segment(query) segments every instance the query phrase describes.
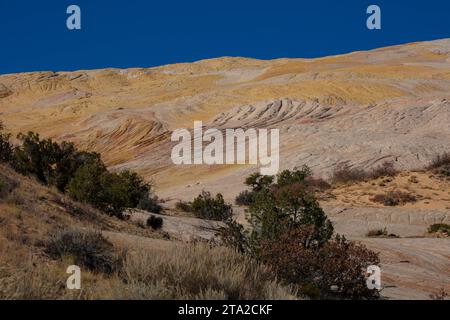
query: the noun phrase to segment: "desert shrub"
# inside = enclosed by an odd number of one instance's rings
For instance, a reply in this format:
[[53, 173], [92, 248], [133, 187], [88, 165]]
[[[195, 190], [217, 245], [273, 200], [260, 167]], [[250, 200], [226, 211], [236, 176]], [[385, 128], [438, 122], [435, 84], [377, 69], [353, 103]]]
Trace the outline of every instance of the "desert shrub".
[[109, 214], [122, 218], [123, 212], [126, 208], [134, 208], [139, 207], [144, 210], [149, 210], [162, 211], [157, 203], [156, 199], [150, 197], [151, 186], [143, 181], [137, 174], [127, 171], [119, 173], [110, 173], [102, 163], [92, 162], [82, 166], [75, 172], [74, 176], [70, 181], [67, 189], [70, 196], [78, 201], [88, 203]]
[[367, 179], [368, 179], [369, 175], [366, 171], [357, 168], [353, 168], [347, 164], [339, 164], [333, 171], [331, 179], [332, 183], [337, 184], [344, 184], [354, 182], [363, 181]]
[[11, 160], [13, 151], [13, 147], [11, 143], [10, 144], [10, 139], [11, 135], [3, 132], [4, 128], [2, 123], [0, 120], [0, 162], [8, 162]]
[[6, 196], [8, 192], [7, 187], [5, 182], [0, 178], [0, 199], [6, 198], [4, 197]]
[[428, 230], [429, 233], [442, 233], [448, 235], [446, 236], [450, 236], [450, 224], [440, 223], [438, 224], [434, 224], [429, 227]]
[[147, 220], [146, 224], [147, 224], [148, 227], [150, 227], [155, 230], [161, 229], [163, 225], [163, 220], [161, 217], [157, 217], [153, 215], [151, 215]]
[[[318, 288], [323, 288], [324, 296], [336, 296], [340, 298], [361, 299], [379, 299], [379, 291], [367, 288], [366, 277], [367, 267], [374, 265], [379, 265], [380, 261], [377, 253], [360, 244], [353, 241], [348, 241], [343, 237], [336, 236], [336, 238], [324, 245], [319, 252], [319, 262], [324, 263], [321, 267], [321, 277], [312, 283], [317, 283]], [[338, 291], [330, 290], [331, 286], [336, 286]]]
[[252, 187], [252, 191], [258, 192], [263, 189], [272, 184], [275, 177], [271, 176], [262, 175], [259, 173], [254, 173], [252, 174], [246, 178], [245, 183], [248, 186]]
[[249, 206], [253, 201], [254, 192], [246, 190], [241, 192], [236, 196], [235, 201], [236, 204], [242, 206]]
[[51, 235], [50, 239], [46, 245], [45, 251], [51, 258], [60, 259], [67, 256], [74, 258], [74, 263], [83, 266], [92, 271], [110, 274], [116, 271], [120, 268], [122, 261], [120, 254], [118, 254], [111, 243], [103, 237], [101, 233], [90, 231], [68, 230], [66, 231], [58, 232]]
[[393, 162], [389, 162], [387, 161], [385, 162], [384, 162], [379, 166], [372, 170], [370, 174], [369, 174], [371, 178], [376, 179], [382, 177], [391, 177], [395, 176], [398, 172], [395, 168]]
[[67, 189], [69, 196], [78, 201], [91, 204], [100, 209], [106, 209], [105, 206], [106, 196], [104, 192], [104, 186], [101, 185], [103, 175], [108, 174], [105, 166], [98, 163], [90, 163], [82, 166], [76, 171], [73, 178], [71, 179]]
[[187, 202], [179, 200], [175, 205], [175, 208], [181, 211], [186, 212], [192, 212], [192, 204], [191, 202]]
[[279, 277], [289, 283], [297, 285], [300, 291], [312, 298], [327, 299], [331, 298], [364, 299], [377, 299], [380, 293], [376, 290], [369, 290], [366, 285], [365, 276], [368, 265], [379, 265], [379, 259], [376, 253], [357, 243], [348, 241], [344, 238], [338, 236], [319, 247], [309, 241], [315, 229], [311, 226], [302, 226], [289, 230], [280, 237], [279, 241], [273, 241], [265, 242], [261, 251], [262, 261], [275, 268]]
[[151, 189], [151, 185], [143, 180], [137, 173], [126, 170], [117, 174], [120, 186], [123, 192], [127, 194], [127, 207], [134, 208], [138, 206], [140, 202], [144, 199], [148, 201], [154, 200], [156, 203], [158, 199], [152, 199], [148, 198], [149, 193]]
[[312, 172], [309, 167], [305, 166], [304, 165], [301, 169], [293, 170], [284, 170], [280, 173], [277, 176], [277, 186], [282, 187], [291, 185], [296, 184], [307, 184], [307, 183], [312, 176]]
[[434, 170], [437, 174], [442, 175], [440, 176], [450, 177], [450, 164], [445, 164], [447, 165], [442, 165], [442, 166]]
[[148, 212], [155, 213], [161, 213], [163, 209], [159, 202], [158, 198], [155, 196], [148, 196], [146, 195], [140, 200], [137, 206], [137, 208]]
[[54, 170], [60, 154], [60, 148], [58, 144], [49, 139], [41, 140], [38, 133], [29, 132], [26, 134], [19, 134], [17, 137], [22, 143], [20, 147], [15, 147], [13, 156], [12, 165], [15, 169], [17, 171], [25, 175], [34, 175], [42, 184], [49, 184], [50, 180], [53, 176]]
[[11, 201], [10, 197], [14, 190], [15, 189], [19, 186], [19, 182], [14, 179], [12, 179], [7, 175], [9, 174], [2, 174], [0, 171], [0, 199], [2, 199], [6, 198]]
[[331, 188], [331, 186], [328, 182], [321, 178], [319, 178], [309, 177], [306, 181], [307, 184], [312, 190], [317, 191], [321, 191], [326, 190]]
[[287, 171], [278, 176], [277, 183], [272, 182], [261, 185], [255, 184], [256, 188], [253, 202], [249, 207], [251, 228], [247, 231], [240, 225], [234, 221], [230, 220], [220, 233], [223, 243], [249, 255], [264, 263], [273, 267], [279, 278], [290, 284], [295, 284], [300, 291], [312, 298], [343, 298], [374, 299], [379, 297], [378, 291], [372, 291], [367, 288], [365, 280], [365, 273], [368, 266], [379, 263], [378, 255], [365, 247], [337, 236], [333, 238], [333, 226], [314, 196], [314, 189], [310, 183], [310, 171], [305, 168], [296, 172]]
[[273, 185], [268, 189], [260, 191], [255, 195], [253, 203], [249, 206], [250, 220], [253, 227], [252, 236], [253, 241], [257, 247], [260, 241], [269, 239], [275, 240], [288, 229], [301, 225], [313, 225], [315, 229], [315, 240], [322, 243], [330, 239], [333, 232], [333, 227], [330, 220], [326, 216], [315, 197], [308, 187], [300, 183], [293, 183], [295, 184], [281, 186]]
[[377, 229], [369, 230], [367, 234], [367, 237], [377, 237], [388, 236], [388, 233], [386, 228], [382, 229]]
[[450, 177], [450, 153], [446, 152], [446, 153], [441, 154], [434, 157], [429, 165], [428, 165], [427, 169], [431, 170], [435, 173], [443, 176]]
[[192, 210], [195, 215], [200, 218], [205, 219], [213, 220], [224, 221], [228, 219], [232, 216], [232, 210], [231, 205], [224, 202], [223, 196], [219, 193], [213, 198], [209, 192], [202, 191], [200, 195], [193, 200], [192, 205]]
[[10, 162], [13, 168], [18, 172], [25, 175], [33, 175], [43, 184], [56, 186], [62, 192], [66, 192], [77, 201], [88, 203], [109, 214], [121, 217], [125, 208], [138, 208], [157, 213], [161, 211], [157, 198], [152, 195], [151, 184], [147, 183], [136, 173], [129, 171], [123, 171], [119, 173], [113, 173], [108, 171], [99, 154], [95, 153], [78, 151], [73, 143], [65, 142], [59, 144], [49, 139], [40, 139], [38, 134], [30, 132], [26, 134], [17, 135], [22, 145], [14, 147], [12, 158]]
[[412, 194], [400, 191], [391, 191], [385, 194], [378, 194], [371, 198], [371, 201], [384, 204], [386, 206], [393, 206], [402, 205], [408, 203], [412, 203], [417, 201], [417, 198]]
[[0, 180], [0, 199], [2, 199], [6, 196], [8, 192], [6, 182], [4, 182], [1, 178]]
[[399, 205], [399, 201], [396, 199], [385, 194], [378, 194], [371, 198], [371, 201], [383, 204], [386, 206], [395, 206]]
[[99, 154], [95, 153], [77, 151], [73, 143], [65, 142], [59, 144], [49, 139], [40, 139], [39, 135], [33, 132], [25, 134], [19, 134], [17, 138], [21, 141], [21, 145], [14, 147], [11, 164], [16, 171], [24, 175], [33, 175], [43, 184], [56, 186], [61, 192], [65, 191], [67, 185], [74, 174], [80, 167], [88, 163], [96, 163], [104, 166]]
[[155, 248], [136, 248], [128, 253], [121, 274], [125, 286], [121, 293], [132, 299], [234, 299], [238, 300], [271, 299], [295, 299], [295, 291], [279, 283], [271, 269], [248, 257], [228, 248], [222, 247], [213, 247], [207, 244], [197, 243], [198, 244], [179, 245], [171, 247], [170, 250], [159, 250]]
[[428, 166], [428, 169], [436, 169], [441, 167], [445, 165], [450, 165], [450, 153], [446, 152], [445, 153], [437, 155], [433, 158]]
[[217, 236], [222, 240], [223, 245], [230, 247], [236, 250], [241, 253], [251, 253], [251, 248], [248, 235], [243, 226], [232, 219], [228, 219], [225, 223], [226, 225], [218, 230]]
[[68, 184], [73, 177], [76, 171], [82, 166], [89, 163], [96, 163], [100, 165], [104, 165], [99, 154], [94, 152], [83, 152], [77, 151], [73, 143], [63, 141], [59, 146], [59, 153], [56, 162], [53, 166], [54, 170], [49, 181], [50, 185], [55, 185], [60, 192], [65, 192]]
[[239, 249], [246, 247], [246, 251], [252, 255], [257, 256], [262, 242], [267, 240], [274, 241], [287, 230], [303, 225], [313, 225], [315, 232], [313, 241], [320, 243], [328, 241], [333, 233], [333, 227], [331, 222], [326, 216], [314, 195], [314, 189], [311, 185], [311, 170], [305, 166], [299, 170], [285, 170], [278, 175], [275, 184], [274, 177], [266, 177], [255, 173], [246, 179], [246, 183], [253, 188], [252, 202], [249, 207], [249, 221], [252, 227], [249, 235], [242, 234], [243, 229], [229, 223], [227, 225], [228, 230], [223, 230], [222, 233], [225, 243], [230, 243]]

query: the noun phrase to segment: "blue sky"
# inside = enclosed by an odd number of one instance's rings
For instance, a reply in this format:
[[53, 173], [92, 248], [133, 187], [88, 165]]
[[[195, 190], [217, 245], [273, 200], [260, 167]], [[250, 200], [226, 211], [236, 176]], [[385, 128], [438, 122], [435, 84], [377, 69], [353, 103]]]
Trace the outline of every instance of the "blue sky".
[[[41, 0], [37, 1], [11, 0], [0, 0], [0, 26], [1, 30], [0, 63], [0, 74], [27, 71], [51, 70], [55, 71], [115, 67], [148, 67], [177, 62], [186, 62], [222, 56], [240, 56], [267, 59], [286, 57], [315, 57], [368, 49], [407, 42], [438, 39], [450, 37], [450, 1], [446, 0], [316, 0], [312, 1], [292, 0], [145, 0], [110, 1], [102, 0]], [[82, 12], [82, 31], [69, 31], [66, 27], [66, 8], [71, 4], [79, 5]], [[370, 31], [366, 28], [366, 8], [371, 4], [378, 4], [382, 10], [382, 30]]]

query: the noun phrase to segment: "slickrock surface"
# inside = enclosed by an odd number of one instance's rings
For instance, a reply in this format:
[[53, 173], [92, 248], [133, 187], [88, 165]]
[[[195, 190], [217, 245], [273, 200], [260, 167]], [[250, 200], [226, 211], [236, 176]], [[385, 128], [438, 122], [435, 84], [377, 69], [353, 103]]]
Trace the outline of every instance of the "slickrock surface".
[[172, 130], [179, 128], [193, 128], [193, 120], [203, 120], [206, 126], [223, 128], [232, 127], [280, 128], [281, 168], [288, 168], [308, 164], [318, 173], [326, 176], [337, 163], [346, 161], [357, 166], [371, 167], [385, 160], [394, 160], [399, 168], [410, 169], [425, 165], [435, 153], [447, 150], [450, 136], [450, 39], [435, 41], [409, 44], [318, 59], [280, 59], [268, 61], [230, 57], [152, 68], [114, 69], [68, 72], [33, 72], [0, 76], [0, 117], [12, 132], [34, 130], [44, 136], [75, 141], [79, 146], [102, 152], [108, 164], [118, 169], [129, 168], [137, 170], [155, 181], [163, 197], [190, 196], [204, 188], [214, 189], [226, 185], [225, 195], [231, 199], [241, 188], [243, 175], [258, 169], [251, 166], [173, 166], [169, 153], [175, 144], [169, 140]]

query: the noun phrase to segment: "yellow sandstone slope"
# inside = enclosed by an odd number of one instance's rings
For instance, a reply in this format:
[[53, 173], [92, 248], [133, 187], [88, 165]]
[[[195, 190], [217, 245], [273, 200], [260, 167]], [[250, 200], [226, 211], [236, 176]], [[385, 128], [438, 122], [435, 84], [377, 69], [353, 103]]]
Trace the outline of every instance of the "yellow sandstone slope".
[[[399, 168], [410, 169], [421, 166], [448, 144], [450, 133], [448, 124], [450, 119], [450, 40], [407, 44], [369, 51], [316, 59], [280, 59], [267, 61], [229, 57], [150, 68], [114, 69], [67, 72], [33, 72], [0, 76], [0, 118], [12, 133], [33, 130], [46, 137], [77, 142], [78, 147], [101, 152], [109, 165], [115, 169], [131, 168], [156, 181], [161, 195], [171, 198], [190, 198], [202, 189], [224, 192], [226, 197], [232, 198], [242, 187], [243, 176], [258, 169], [251, 166], [173, 166], [169, 153], [174, 145], [170, 140], [171, 132], [178, 128], [192, 128], [194, 120], [203, 120], [207, 125], [224, 115], [233, 120], [232, 126], [280, 128], [281, 168], [290, 168], [306, 164], [325, 177], [338, 162], [349, 161], [356, 166], [371, 167], [383, 160], [395, 160]], [[248, 105], [281, 118], [276, 124], [270, 122], [270, 118], [259, 118], [260, 113], [241, 118], [240, 110]], [[294, 115], [282, 117], [274, 106], [288, 108], [292, 105], [298, 106]], [[220, 127], [228, 127], [226, 120]]]

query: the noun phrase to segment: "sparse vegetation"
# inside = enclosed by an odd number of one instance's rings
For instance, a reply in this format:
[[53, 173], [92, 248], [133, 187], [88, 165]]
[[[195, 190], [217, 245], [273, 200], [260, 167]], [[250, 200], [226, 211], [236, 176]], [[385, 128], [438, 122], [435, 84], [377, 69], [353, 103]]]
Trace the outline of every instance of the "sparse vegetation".
[[439, 224], [435, 224], [431, 225], [428, 229], [428, 232], [434, 234], [442, 234], [448, 236], [450, 236], [450, 224], [440, 223]]
[[391, 191], [385, 194], [378, 194], [374, 196], [371, 200], [371, 201], [375, 202], [380, 203], [386, 206], [394, 206], [403, 205], [409, 203], [413, 203], [417, 201], [417, 198], [412, 194], [406, 192], [398, 191]]
[[[66, 271], [67, 264], [74, 263], [73, 258], [66, 254], [68, 250], [56, 250], [55, 261], [36, 259], [32, 261], [22, 260], [25, 253], [14, 258], [18, 266], [11, 268], [11, 261], [4, 263], [0, 258], [0, 299], [198, 299], [296, 299], [296, 291], [289, 286], [281, 284], [276, 278], [271, 269], [252, 259], [227, 248], [212, 246], [200, 243], [194, 244], [180, 244], [172, 244], [165, 250], [155, 247], [139, 246], [125, 252], [116, 272], [110, 273], [108, 268], [104, 269], [104, 259], [100, 260], [92, 272], [84, 266], [81, 291], [70, 291], [65, 288]], [[104, 254], [104, 241], [100, 240], [100, 253]], [[0, 253], [10, 248], [1, 248], [5, 245], [3, 241], [0, 245]], [[86, 245], [77, 241], [76, 247], [86, 247]], [[110, 245], [106, 245], [107, 253], [111, 249]], [[74, 246], [70, 240], [70, 247]]]
[[142, 197], [139, 201], [137, 207], [138, 209], [146, 211], [153, 213], [161, 213], [163, 209], [161, 205], [159, 204], [159, 200], [156, 196], [152, 196], [148, 194], [146, 194], [142, 196]]
[[364, 170], [356, 168], [352, 168], [350, 165], [346, 164], [339, 164], [334, 170], [332, 174], [331, 180], [333, 184], [345, 184], [355, 182], [363, 181], [367, 179], [368, 178], [368, 174]]
[[338, 236], [320, 246], [309, 240], [315, 236], [313, 228], [304, 226], [294, 228], [283, 234], [277, 242], [267, 242], [261, 251], [263, 261], [274, 267], [280, 277], [288, 282], [296, 285], [311, 298], [316, 299], [344, 298], [351, 299], [375, 299], [379, 297], [378, 291], [368, 289], [365, 282], [365, 271], [369, 265], [379, 265], [379, 259], [377, 254], [362, 245], [347, 241], [345, 238]]
[[373, 237], [390, 238], [399, 238], [399, 236], [395, 234], [391, 233], [388, 233], [387, 228], [382, 228], [384, 229], [372, 229], [367, 232], [366, 236], [369, 237]]
[[395, 168], [393, 162], [390, 162], [386, 161], [371, 171], [369, 175], [372, 179], [376, 179], [382, 177], [394, 177], [398, 172]]
[[224, 202], [223, 196], [219, 193], [213, 198], [209, 192], [203, 191], [199, 196], [194, 199], [191, 206], [192, 210], [196, 217], [204, 219], [214, 220], [221, 221], [225, 221], [232, 217], [232, 210], [231, 205]]
[[[78, 169], [68, 185], [68, 194], [77, 201], [89, 203], [103, 211], [116, 216], [121, 217], [125, 208], [135, 208], [146, 203], [150, 204], [151, 200], [149, 197], [150, 185], [146, 184], [142, 180], [137, 174], [126, 171], [117, 174], [108, 172], [102, 163], [91, 163], [83, 166]], [[145, 207], [154, 209], [154, 201], [153, 206]]]
[[11, 135], [3, 131], [4, 129], [3, 124], [0, 120], [0, 162], [8, 162], [11, 160], [13, 151], [13, 147], [11, 143], [10, 144], [10, 139]]
[[383, 229], [373, 229], [368, 231], [367, 236], [368, 237], [387, 237], [388, 235], [387, 229], [385, 228]]
[[121, 218], [125, 208], [138, 208], [159, 214], [162, 208], [158, 203], [158, 199], [151, 194], [151, 185], [143, 181], [143, 179], [135, 173], [128, 171], [123, 171], [119, 173], [113, 173], [108, 171], [99, 154], [78, 151], [73, 143], [65, 142], [59, 144], [49, 139], [41, 139], [38, 134], [32, 132], [17, 135], [22, 144], [13, 148], [9, 141], [10, 135], [3, 133], [3, 127], [0, 122], [0, 145], [1, 157], [0, 161], [7, 162], [19, 173], [36, 177], [43, 184], [57, 187], [59, 191], [66, 192], [77, 201], [88, 203], [107, 213]]
[[235, 201], [236, 204], [242, 206], [248, 206], [252, 204], [253, 200], [254, 194], [252, 191], [244, 190], [237, 195]]
[[437, 155], [432, 159], [428, 167], [428, 169], [436, 169], [441, 167], [445, 165], [450, 165], [450, 153], [446, 152], [445, 153]]
[[271, 270], [252, 259], [227, 248], [200, 244], [184, 245], [164, 251], [140, 249], [128, 253], [121, 273], [124, 284], [123, 296], [133, 299], [248, 299], [294, 299], [296, 292], [287, 286], [283, 286], [277, 281]]
[[377, 167], [370, 171], [366, 171], [361, 169], [352, 167], [346, 163], [342, 163], [337, 166], [333, 172], [331, 180], [333, 184], [344, 184], [365, 181], [369, 179], [377, 179], [383, 177], [391, 177], [395, 176], [398, 172], [395, 168], [393, 162], [386, 161]]
[[[379, 297], [378, 291], [368, 290], [364, 280], [366, 266], [379, 263], [378, 255], [361, 245], [350, 242], [339, 236], [333, 237], [333, 226], [319, 205], [314, 196], [314, 187], [310, 185], [311, 177], [311, 171], [306, 166], [299, 170], [291, 171], [286, 170], [279, 174], [275, 184], [274, 179], [263, 179], [259, 176], [259, 181], [271, 181], [263, 184], [253, 183], [254, 198], [249, 207], [251, 228], [247, 233], [242, 226], [232, 221], [228, 222], [227, 228], [221, 232], [224, 243], [232, 246], [272, 267], [276, 270], [279, 277], [288, 283], [295, 284], [299, 291], [313, 298], [328, 298], [333, 297], [374, 299]], [[338, 290], [331, 290], [332, 285]]]
[[157, 217], [153, 215], [151, 215], [147, 220], [146, 224], [147, 224], [148, 227], [150, 227], [155, 230], [161, 229], [163, 225], [163, 220], [161, 217]]
[[315, 191], [324, 191], [331, 188], [331, 186], [328, 182], [321, 178], [310, 177], [307, 179], [307, 183], [309, 187]]
[[191, 202], [187, 202], [179, 200], [175, 205], [175, 208], [181, 211], [186, 212], [192, 212], [192, 204]]
[[441, 154], [434, 157], [428, 167], [428, 169], [434, 172], [435, 173], [445, 177], [450, 177], [450, 153], [446, 152], [446, 153]]
[[[308, 166], [297, 170], [285, 170], [276, 177], [253, 174], [245, 180], [251, 189], [240, 193], [236, 200], [237, 204], [248, 206], [251, 227], [247, 230], [232, 219], [232, 207], [224, 201], [221, 194], [213, 195], [204, 191], [191, 202], [177, 202], [176, 209], [192, 213], [199, 218], [225, 221], [227, 227], [220, 232], [224, 244], [237, 250], [205, 244], [174, 245], [173, 250], [154, 250], [144, 247], [125, 254], [97, 231], [66, 230], [55, 233], [41, 245], [29, 235], [30, 229], [22, 230], [22, 223], [0, 222], [10, 228], [4, 237], [8, 242], [42, 249], [47, 255], [42, 257], [47, 264], [53, 258], [51, 270], [56, 270], [69, 260], [86, 268], [87, 278], [91, 277], [106, 287], [110, 298], [191, 299], [288, 299], [296, 297], [297, 291], [312, 298], [377, 299], [379, 291], [366, 289], [365, 278], [366, 266], [379, 263], [378, 255], [364, 246], [334, 234], [333, 226], [315, 197], [317, 191], [325, 190], [331, 186], [322, 179], [313, 178]], [[161, 210], [158, 199], [151, 194], [151, 185], [144, 182], [137, 174], [127, 171], [114, 173], [107, 170], [99, 155], [78, 151], [69, 143], [58, 144], [49, 139], [41, 140], [38, 135], [31, 133], [20, 136], [23, 145], [11, 149], [11, 155], [7, 161], [22, 174], [35, 177], [44, 185], [54, 186], [74, 199], [91, 205], [111, 215], [120, 217], [125, 208], [138, 208], [157, 213]], [[24, 287], [31, 286], [29, 297], [61, 297], [61, 287], [52, 274], [47, 278], [36, 272], [34, 284], [23, 282], [20, 286], [10, 285], [12, 281], [21, 282], [10, 274], [0, 260], [0, 297], [27, 297]], [[346, 167], [337, 176], [341, 182], [393, 176], [397, 173], [392, 164], [384, 163], [370, 172]], [[44, 193], [35, 198], [67, 211], [72, 219], [87, 219], [85, 211], [72, 208], [72, 200], [59, 201]], [[416, 201], [410, 193], [395, 191], [374, 197], [386, 205], [397, 205]], [[152, 230], [162, 229], [163, 219], [151, 214], [148, 219], [143, 218], [141, 223], [144, 228], [134, 232], [161, 234]], [[58, 215], [44, 214], [35, 217], [50, 225], [64, 226]], [[0, 173], [0, 197], [11, 190], [9, 182]], [[21, 222], [25, 216], [20, 206], [15, 205], [10, 218]], [[448, 234], [450, 229], [448, 225], [432, 225], [429, 232]], [[369, 230], [367, 237], [389, 237], [387, 230]], [[88, 289], [89, 297], [104, 297], [95, 284]], [[103, 216], [108, 222], [101, 226], [109, 229], [114, 223], [126, 223]], [[28, 209], [28, 203], [23, 198], [20, 202]], [[0, 140], [9, 141], [9, 136], [0, 136]], [[44, 285], [44, 280], [48, 283], [55, 288]], [[80, 297], [87, 297], [84, 292]]]
[[18, 184], [17, 182], [9, 178], [5, 175], [1, 173], [0, 174], [0, 199], [7, 199], [12, 200], [9, 198], [11, 194], [16, 187], [17, 189]]
[[85, 267], [91, 271], [110, 274], [119, 270], [122, 262], [122, 257], [116, 251], [111, 243], [103, 237], [100, 233], [92, 231], [67, 230], [52, 234], [46, 246], [45, 252], [53, 258], [65, 258], [69, 257], [74, 259], [75, 264]]
[[291, 228], [302, 225], [310, 225], [314, 226], [315, 232], [315, 240], [322, 243], [330, 239], [333, 232], [333, 228], [331, 223], [327, 218], [324, 212], [315, 198], [313, 193], [308, 183], [311, 172], [307, 166], [299, 170], [291, 171], [285, 170], [278, 175], [277, 182], [266, 185], [260, 189], [254, 189], [255, 195], [253, 203], [249, 206], [250, 217], [250, 221], [253, 227], [251, 236], [253, 244], [256, 246], [253, 250], [258, 251], [258, 247], [261, 241], [270, 240], [276, 240], [280, 234]]

